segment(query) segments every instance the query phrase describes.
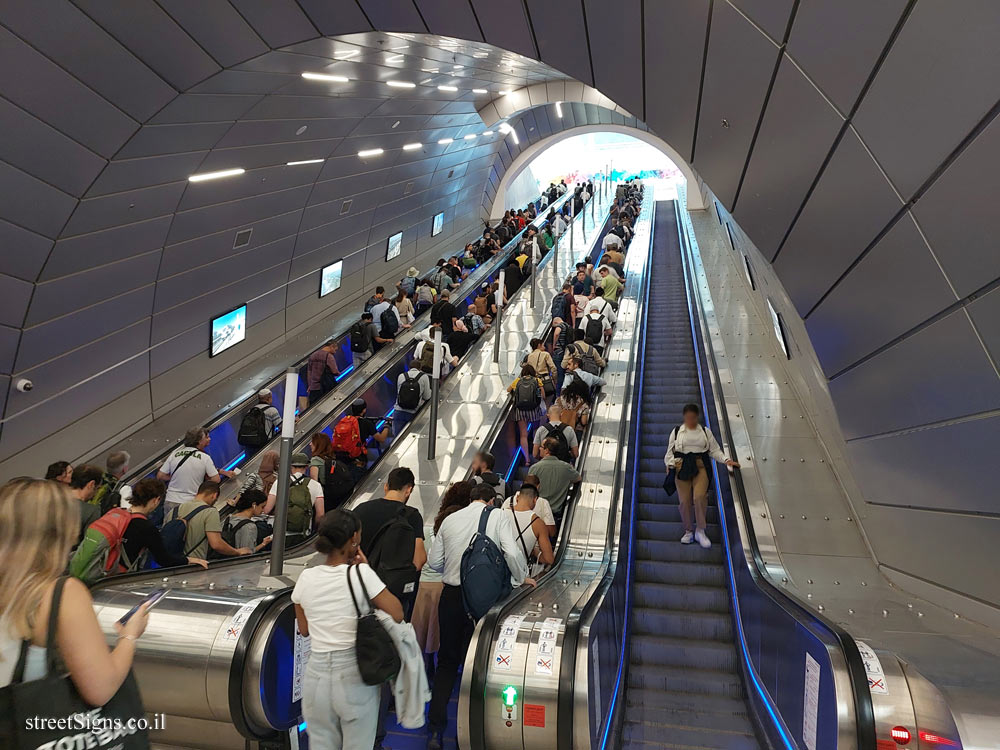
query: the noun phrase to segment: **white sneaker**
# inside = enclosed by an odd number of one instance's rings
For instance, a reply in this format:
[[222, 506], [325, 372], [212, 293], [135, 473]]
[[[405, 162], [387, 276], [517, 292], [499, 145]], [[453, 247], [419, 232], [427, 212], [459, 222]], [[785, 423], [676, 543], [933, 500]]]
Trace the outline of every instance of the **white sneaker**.
[[694, 534], [690, 531], [685, 531], [685, 532], [679, 541], [683, 544], [691, 544], [694, 539]]
[[704, 531], [699, 528], [695, 533], [695, 538], [701, 547], [707, 549], [711, 547], [711, 543]]

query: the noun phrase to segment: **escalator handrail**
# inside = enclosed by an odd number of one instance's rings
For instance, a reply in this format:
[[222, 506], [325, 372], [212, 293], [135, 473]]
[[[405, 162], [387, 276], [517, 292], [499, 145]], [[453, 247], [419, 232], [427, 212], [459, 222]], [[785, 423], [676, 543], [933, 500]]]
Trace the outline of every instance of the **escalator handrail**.
[[[876, 731], [873, 705], [863, 660], [856, 643], [849, 633], [827, 617], [806, 607], [795, 597], [773, 583], [766, 569], [754, 529], [752, 516], [744, 482], [739, 468], [735, 468], [730, 481], [739, 499], [737, 506], [746, 529], [746, 541], [752, 552], [747, 564], [753, 581], [757, 588], [790, 617], [801, 623], [808, 629], [821, 628], [831, 635], [842, 652], [849, 674], [855, 708], [858, 750], [876, 750]], [[696, 307], [701, 329], [706, 326], [703, 301], [697, 291], [694, 262], [694, 252], [679, 206], [675, 201], [675, 210], [680, 241], [692, 335], [697, 336], [693, 314]], [[723, 433], [724, 440], [730, 447], [735, 445], [725, 401], [713, 393], [720, 429]], [[713, 349], [706, 332], [701, 330], [701, 338], [706, 354], [706, 361], [716, 382], [721, 382]], [[723, 510], [720, 505], [720, 518], [728, 560], [729, 536]], [[699, 379], [706, 422], [708, 421], [707, 396], [699, 365]], [[713, 465], [717, 490], [720, 490], [718, 472]], [[740, 606], [734, 590], [732, 594], [735, 605]], [[695, 341], [696, 359], [700, 359]]]
[[[259, 389], [255, 389], [252, 393], [237, 401], [227, 404], [209, 419], [203, 428], [210, 432], [229, 420], [232, 416], [247, 409], [256, 398], [256, 394]], [[129, 485], [133, 485], [163, 463], [172, 451], [177, 450], [178, 445], [173, 445], [156, 454], [135, 467], [131, 467], [121, 481]], [[530, 222], [504, 245], [495, 258], [515, 248], [530, 225], [540, 229], [548, 222], [540, 213], [534, 222]], [[310, 352], [290, 366], [299, 371], [306, 363], [313, 352], [332, 342], [341, 340], [348, 335], [349, 328], [331, 336], [312, 348]], [[272, 389], [282, 383], [285, 377], [285, 368], [260, 388]], [[550, 209], [559, 209], [573, 194], [569, 191], [544, 208], [546, 212]], [[462, 250], [447, 257], [459, 257], [464, 251], [464, 245]], [[480, 240], [484, 230], [477, 230]], [[89, 462], [102, 463], [95, 459], [88, 459]], [[418, 278], [426, 277], [429, 271]], [[538, 197], [532, 203], [537, 203]]]

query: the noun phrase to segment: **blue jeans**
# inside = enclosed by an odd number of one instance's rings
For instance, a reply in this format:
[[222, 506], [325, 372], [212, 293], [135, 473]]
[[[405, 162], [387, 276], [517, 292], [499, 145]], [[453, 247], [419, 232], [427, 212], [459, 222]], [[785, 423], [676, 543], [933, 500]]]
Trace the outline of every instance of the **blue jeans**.
[[403, 410], [397, 407], [393, 413], [392, 428], [393, 437], [398, 437], [400, 433], [414, 417], [415, 413]]
[[374, 745], [379, 711], [380, 686], [367, 685], [361, 680], [354, 647], [340, 651], [312, 653], [307, 664], [303, 688], [302, 708], [311, 750], [367, 750]]

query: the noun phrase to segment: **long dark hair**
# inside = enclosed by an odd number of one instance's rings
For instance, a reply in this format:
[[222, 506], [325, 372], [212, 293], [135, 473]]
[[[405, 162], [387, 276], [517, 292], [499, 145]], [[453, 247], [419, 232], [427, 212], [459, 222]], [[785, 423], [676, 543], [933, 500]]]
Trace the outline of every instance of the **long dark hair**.
[[444, 519], [451, 514], [468, 506], [471, 501], [471, 492], [475, 484], [470, 481], [462, 480], [451, 485], [442, 498], [439, 511], [434, 521], [433, 529], [436, 535]]
[[567, 403], [575, 403], [578, 401], [584, 403], [589, 403], [590, 399], [590, 387], [581, 379], [575, 378], [562, 389], [561, 395]]

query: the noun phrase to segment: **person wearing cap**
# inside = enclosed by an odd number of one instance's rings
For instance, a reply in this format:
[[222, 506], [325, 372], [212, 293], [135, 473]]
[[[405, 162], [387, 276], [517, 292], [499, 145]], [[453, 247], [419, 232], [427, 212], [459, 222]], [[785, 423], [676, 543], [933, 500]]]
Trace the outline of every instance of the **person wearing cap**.
[[273, 406], [273, 395], [269, 388], [263, 388], [257, 393], [258, 403], [251, 408], [263, 410], [266, 430], [269, 436], [273, 436], [280, 429], [282, 421], [281, 415], [277, 408]]
[[[324, 513], [325, 508], [323, 486], [316, 480], [311, 478], [308, 473], [310, 460], [306, 453], [292, 453], [291, 462], [290, 483], [306, 483], [311, 497], [314, 511], [313, 528], [317, 526]], [[277, 481], [272, 487], [263, 512], [268, 515], [273, 514], [277, 498], [278, 484]]]
[[335, 454], [337, 458], [348, 465], [356, 482], [363, 476], [368, 467], [368, 460], [367, 445], [369, 440], [373, 438], [380, 444], [389, 439], [391, 428], [391, 417], [385, 419], [381, 429], [379, 429], [375, 419], [366, 417], [367, 404], [364, 398], [358, 397], [352, 403], [347, 414], [342, 419], [353, 417], [357, 418], [360, 443], [365, 447], [356, 459], [341, 451]]
[[398, 289], [406, 294], [407, 296], [412, 298], [416, 290], [419, 273], [416, 268], [411, 266], [407, 271], [405, 276], [400, 281], [397, 285]]
[[597, 349], [599, 353], [603, 354], [603, 348], [604, 340], [612, 334], [612, 325], [607, 316], [602, 311], [602, 305], [603, 301], [592, 300], [588, 308], [587, 314], [580, 318], [577, 325], [578, 329], [586, 333], [591, 322], [595, 320], [599, 321], [603, 335], [599, 341], [590, 341]]

